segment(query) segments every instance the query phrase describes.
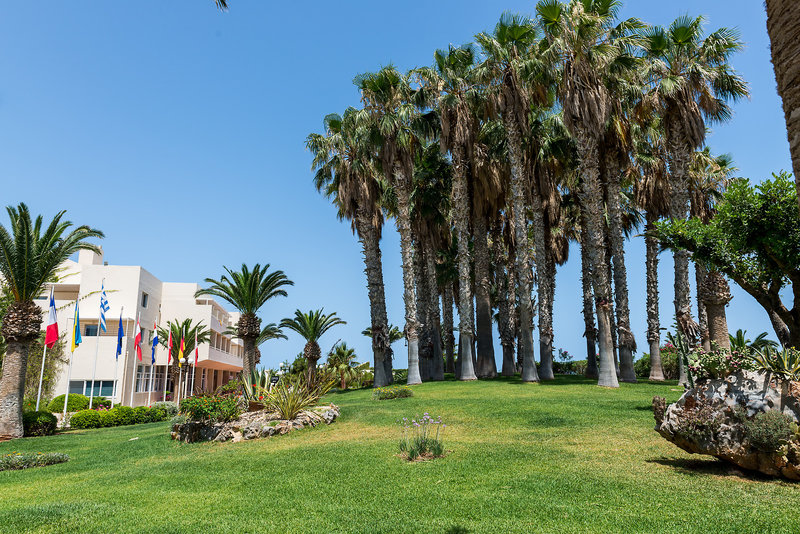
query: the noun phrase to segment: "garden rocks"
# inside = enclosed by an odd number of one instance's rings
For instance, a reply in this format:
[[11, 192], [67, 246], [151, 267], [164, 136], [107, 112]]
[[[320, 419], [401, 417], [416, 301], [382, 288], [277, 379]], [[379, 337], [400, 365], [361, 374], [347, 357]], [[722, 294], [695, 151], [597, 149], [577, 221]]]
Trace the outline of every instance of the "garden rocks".
[[319, 406], [300, 412], [294, 420], [280, 420], [276, 414], [265, 411], [247, 412], [235, 420], [227, 423], [215, 423], [199, 421], [191, 421], [181, 424], [174, 425], [171, 435], [172, 439], [187, 442], [210, 441], [231, 441], [235, 442], [273, 436], [277, 434], [283, 434], [309, 426], [313, 427], [320, 423], [331, 424], [339, 415], [339, 408], [332, 404], [325, 406]]
[[711, 455], [745, 468], [773, 476], [782, 476], [789, 479], [800, 480], [800, 445], [795, 434], [793, 438], [776, 441], [774, 449], [765, 451], [765, 445], [754, 446], [752, 442], [761, 443], [755, 437], [749, 438], [748, 434], [760, 420], [766, 419], [762, 414], [769, 411], [782, 413], [786, 416], [780, 418], [786, 431], [800, 420], [800, 388], [798, 383], [778, 379], [772, 375], [748, 371], [741, 371], [720, 379], [711, 379], [698, 383], [686, 392], [676, 403], [666, 406], [663, 397], [653, 398], [653, 407], [656, 424], [655, 430], [666, 439], [688, 452]]

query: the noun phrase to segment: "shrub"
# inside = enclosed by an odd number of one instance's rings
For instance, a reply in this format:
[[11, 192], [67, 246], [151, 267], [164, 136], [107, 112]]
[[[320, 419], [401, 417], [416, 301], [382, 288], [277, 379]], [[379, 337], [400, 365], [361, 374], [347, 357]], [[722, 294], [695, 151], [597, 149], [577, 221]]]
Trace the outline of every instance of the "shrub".
[[392, 369], [392, 375], [394, 383], [403, 383], [407, 382], [408, 376], [408, 369]]
[[186, 423], [188, 419], [186, 415], [180, 414], [182, 415], [176, 415], [170, 419], [169, 424], [171, 429], [174, 425], [178, 424], [182, 424]]
[[578, 360], [573, 363], [572, 368], [575, 374], [582, 376], [586, 374], [588, 364], [587, 360]]
[[[670, 345], [661, 348], [662, 369], [664, 374], [664, 378], [668, 380], [676, 380], [678, 377], [678, 352]], [[651, 369], [650, 360], [650, 355], [647, 353], [643, 353], [642, 357], [634, 363], [634, 370], [638, 378], [649, 379]]]
[[133, 408], [126, 406], [120, 406], [115, 407], [112, 411], [116, 411], [118, 415], [119, 419], [119, 425], [127, 425], [134, 424], [135, 420]]
[[413, 392], [410, 387], [402, 385], [394, 385], [392, 386], [387, 386], [373, 389], [372, 396], [372, 400], [381, 400], [412, 397], [413, 396]]
[[443, 456], [444, 452], [442, 434], [446, 426], [442, 421], [441, 417], [434, 419], [426, 412], [421, 418], [409, 420], [405, 418], [398, 422], [401, 429], [401, 437], [399, 445], [401, 454], [411, 461], [421, 458], [425, 459]]
[[711, 404], [698, 404], [692, 407], [684, 406], [684, 417], [678, 420], [675, 427], [677, 433], [696, 442], [707, 441], [712, 441], [719, 428], [720, 424], [717, 416]]
[[151, 421], [156, 422], [164, 421], [168, 418], [168, 414], [163, 408], [159, 407], [150, 407], [150, 417]]
[[218, 387], [214, 395], [220, 397], [234, 396], [241, 395], [243, 387], [239, 379], [234, 379], [225, 384]]
[[96, 410], [90, 410], [86, 409], [77, 412], [72, 415], [70, 419], [70, 426], [73, 428], [80, 429], [97, 428], [101, 426], [102, 416], [100, 412]]
[[785, 348], [781, 350], [776, 350], [768, 347], [761, 351], [757, 351], [752, 357], [753, 363], [756, 370], [763, 372], [768, 372], [777, 375], [782, 378], [795, 381], [800, 380], [800, 351], [792, 348]]
[[260, 392], [265, 409], [278, 415], [280, 419], [290, 420], [295, 418], [301, 411], [316, 404], [321, 396], [327, 393], [333, 386], [335, 382], [335, 375], [325, 370], [320, 370], [310, 379], [301, 375], [287, 375], [270, 391], [265, 389]]
[[223, 422], [229, 421], [235, 419], [241, 413], [237, 398], [230, 396], [224, 396], [212, 395], [210, 396], [195, 396], [186, 398], [181, 401], [181, 413], [185, 414], [189, 420], [198, 421]]
[[[95, 409], [100, 408], [111, 409], [111, 400], [101, 396], [97, 396], [92, 399], [92, 408]], [[63, 404], [63, 399], [62, 402]]]
[[692, 349], [688, 357], [689, 363], [688, 370], [695, 380], [699, 380], [723, 378], [728, 375], [744, 369], [752, 369], [754, 366], [751, 358], [745, 353], [735, 351], [731, 352], [724, 350], [705, 351], [701, 349]]
[[34, 467], [38, 467], [65, 462], [69, 460], [69, 456], [62, 453], [21, 453], [16, 452], [0, 456], [0, 471], [17, 470]]
[[153, 404], [152, 407], [155, 409], [161, 409], [169, 416], [178, 415], [178, 407], [176, 403], [171, 401], [160, 401]]
[[751, 419], [744, 419], [744, 424], [747, 438], [752, 446], [757, 449], [764, 452], [775, 452], [792, 439], [795, 433], [796, 426], [792, 418], [788, 415], [776, 410], [770, 410], [757, 414]]
[[121, 425], [120, 421], [119, 412], [115, 409], [110, 410], [98, 411], [100, 414], [100, 419], [101, 423], [100, 426], [105, 427], [111, 427]]
[[51, 412], [43, 410], [37, 411], [29, 411], [23, 412], [23, 418], [24, 436], [44, 436], [54, 434], [57, 426], [57, 418]]
[[[69, 398], [67, 402], [67, 412], [75, 412], [87, 409], [89, 404], [89, 398], [80, 394], [69, 394]], [[51, 412], [55, 413], [59, 413], [63, 412], [64, 404], [64, 396], [63, 394], [56, 397], [47, 405], [47, 409]]]
[[141, 406], [133, 408], [133, 424], [139, 424], [151, 422], [151, 417], [150, 408], [146, 406]]

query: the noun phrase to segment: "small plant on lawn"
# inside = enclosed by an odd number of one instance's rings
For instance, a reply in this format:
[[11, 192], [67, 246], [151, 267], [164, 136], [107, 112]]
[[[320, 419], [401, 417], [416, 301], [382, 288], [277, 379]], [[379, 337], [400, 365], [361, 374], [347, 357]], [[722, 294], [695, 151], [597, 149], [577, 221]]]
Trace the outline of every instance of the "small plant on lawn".
[[381, 400], [412, 397], [414, 392], [408, 386], [400, 385], [395, 386], [386, 386], [373, 389], [372, 396], [372, 400]]
[[434, 458], [443, 456], [444, 452], [442, 437], [446, 427], [441, 418], [435, 419], [426, 412], [421, 418], [413, 419], [404, 418], [398, 422], [401, 429], [401, 437], [399, 445], [401, 455], [410, 461]]
[[178, 407], [176, 403], [171, 401], [161, 401], [155, 402], [152, 406], [152, 408], [157, 409], [161, 409], [165, 411], [168, 416], [172, 416], [177, 415], [178, 411]]
[[189, 397], [181, 401], [181, 413], [185, 414], [189, 420], [195, 421], [226, 422], [237, 418], [241, 412], [239, 406], [238, 399], [233, 396], [224, 397], [222, 396], [213, 395], [211, 396], [199, 396]]
[[23, 412], [23, 418], [24, 436], [45, 436], [54, 434], [57, 426], [57, 419], [53, 414], [48, 411], [42, 410], [37, 411], [29, 411]]
[[69, 460], [69, 455], [61, 453], [29, 453], [14, 452], [0, 456], [0, 471], [15, 470], [19, 470], [28, 468], [45, 466], [65, 462]]

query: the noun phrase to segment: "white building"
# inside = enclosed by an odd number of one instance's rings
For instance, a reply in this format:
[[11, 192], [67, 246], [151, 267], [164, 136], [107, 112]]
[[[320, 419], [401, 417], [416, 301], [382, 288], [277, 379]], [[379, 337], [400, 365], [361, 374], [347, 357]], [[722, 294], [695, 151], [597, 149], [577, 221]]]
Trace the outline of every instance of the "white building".
[[[151, 367], [151, 352], [154, 324], [165, 327], [168, 321], [192, 319], [194, 325], [200, 320], [210, 331], [210, 343], [200, 345], [197, 367], [184, 365], [183, 370], [195, 374], [195, 390], [209, 391], [225, 383], [242, 370], [242, 342], [225, 333], [238, 319], [238, 314], [228, 312], [218, 303], [209, 297], [195, 298], [195, 292], [201, 287], [197, 284], [163, 282], [142, 267], [110, 265], [103, 261], [103, 257], [90, 251], [80, 251], [77, 263], [68, 259], [59, 273], [59, 283], [54, 284], [59, 331], [66, 343], [65, 355], [69, 356], [70, 341], [74, 319], [74, 302], [79, 299], [79, 314], [82, 342], [73, 355], [69, 392], [90, 395], [94, 373], [94, 394], [115, 398], [115, 402], [135, 406], [162, 400], [165, 389], [164, 380], [168, 356], [167, 349], [159, 345], [155, 351], [156, 363]], [[110, 310], [105, 314], [107, 329], [98, 339], [100, 290], [103, 279]], [[137, 360], [133, 342], [137, 315], [143, 332], [142, 361]], [[58, 395], [66, 392], [68, 371], [65, 364], [53, 394]], [[121, 315], [124, 332], [122, 354], [116, 359], [118, 327]], [[47, 316], [49, 290], [37, 302]], [[194, 352], [186, 355], [189, 364], [194, 364]], [[170, 379], [166, 391], [173, 391]]]

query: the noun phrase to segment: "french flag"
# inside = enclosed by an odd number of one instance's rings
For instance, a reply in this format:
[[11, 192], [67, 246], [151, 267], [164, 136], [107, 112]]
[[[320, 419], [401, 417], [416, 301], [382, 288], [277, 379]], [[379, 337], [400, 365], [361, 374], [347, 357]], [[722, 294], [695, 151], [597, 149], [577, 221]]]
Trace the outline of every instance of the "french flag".
[[45, 344], [48, 348], [52, 348], [59, 338], [58, 330], [57, 317], [53, 292], [51, 289], [49, 312], [45, 338]]
[[134, 344], [135, 348], [139, 361], [142, 361], [142, 348], [141, 350], [142, 332], [138, 316], [137, 317], [137, 321], [135, 335], [134, 340]]

